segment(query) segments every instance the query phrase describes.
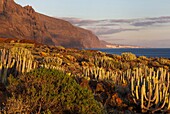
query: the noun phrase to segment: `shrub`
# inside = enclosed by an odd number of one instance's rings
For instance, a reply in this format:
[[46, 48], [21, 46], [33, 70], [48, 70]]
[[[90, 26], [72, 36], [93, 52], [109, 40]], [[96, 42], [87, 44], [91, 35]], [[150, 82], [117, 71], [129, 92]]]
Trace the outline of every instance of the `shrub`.
[[168, 64], [170, 64], [170, 61], [168, 59], [164, 58], [160, 58], [159, 57], [158, 62], [163, 65]]
[[127, 61], [131, 61], [136, 59], [137, 58], [136, 55], [129, 52], [125, 52], [121, 54], [123, 60]]
[[13, 111], [14, 108], [16, 111], [16, 107], [12, 107], [14, 106], [23, 105], [26, 107], [21, 106], [23, 108], [18, 111], [26, 113], [44, 113], [48, 112], [53, 113], [92, 113], [102, 113], [102, 109], [101, 106], [99, 106], [98, 102], [94, 100], [93, 94], [88, 90], [79, 86], [74, 79], [65, 74], [61, 72], [56, 70], [42, 69], [37, 69], [33, 71], [24, 75], [20, 75], [18, 79], [14, 79], [13, 77], [9, 77], [9, 83], [8, 87], [7, 87], [10, 93], [12, 93], [12, 97], [11, 97], [7, 100], [6, 107], [4, 108], [7, 113]]
[[139, 59], [142, 60], [147, 60], [149, 59], [145, 56], [139, 56]]

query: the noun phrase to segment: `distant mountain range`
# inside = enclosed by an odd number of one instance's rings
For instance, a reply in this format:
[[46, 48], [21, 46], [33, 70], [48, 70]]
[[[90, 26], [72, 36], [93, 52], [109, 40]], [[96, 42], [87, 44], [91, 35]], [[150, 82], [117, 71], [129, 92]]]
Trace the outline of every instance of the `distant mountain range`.
[[22, 39], [33, 40], [36, 42], [44, 44], [60, 46], [78, 48], [101, 48], [105, 47], [105, 44], [101, 43], [101, 42], [96, 35], [94, 35], [91, 31], [87, 30], [77, 27], [74, 26], [68, 22], [63, 20], [54, 18], [35, 12], [35, 11], [31, 6], [27, 6], [23, 7], [17, 4], [12, 0], [0, 0], [0, 38], [15, 38]]

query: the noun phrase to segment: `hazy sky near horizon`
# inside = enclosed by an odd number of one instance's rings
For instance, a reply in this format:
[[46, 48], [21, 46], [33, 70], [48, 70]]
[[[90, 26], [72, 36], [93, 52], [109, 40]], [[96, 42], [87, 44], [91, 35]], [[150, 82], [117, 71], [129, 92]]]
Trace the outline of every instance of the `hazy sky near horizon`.
[[170, 0], [59, 0], [52, 0], [48, 1], [36, 0], [14, 0], [23, 6], [27, 5], [31, 5], [38, 12], [55, 17], [63, 18], [75, 25], [89, 29], [93, 31], [100, 39], [113, 43], [144, 46], [151, 47], [170, 47]]

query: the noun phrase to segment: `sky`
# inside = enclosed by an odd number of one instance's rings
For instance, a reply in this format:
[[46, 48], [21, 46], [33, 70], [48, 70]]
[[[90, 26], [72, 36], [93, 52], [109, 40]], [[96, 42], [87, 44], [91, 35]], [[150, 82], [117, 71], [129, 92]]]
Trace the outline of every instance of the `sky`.
[[99, 39], [115, 44], [135, 45], [147, 47], [160, 47], [164, 48], [169, 47], [170, 49], [170, 0], [52, 0], [48, 1], [36, 0], [14, 0], [23, 6], [27, 5], [31, 5], [36, 11], [50, 16], [64, 19], [68, 21], [77, 26], [85, 28], [90, 30], [99, 37]]

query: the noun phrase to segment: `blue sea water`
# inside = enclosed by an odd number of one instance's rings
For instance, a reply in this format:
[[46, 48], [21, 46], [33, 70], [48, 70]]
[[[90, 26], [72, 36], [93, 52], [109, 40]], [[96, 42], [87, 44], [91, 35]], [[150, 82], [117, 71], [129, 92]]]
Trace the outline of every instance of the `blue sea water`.
[[138, 56], [154, 57], [157, 57], [170, 58], [170, 48], [115, 48], [113, 49], [94, 49], [92, 50], [97, 50], [111, 54], [116, 54], [121, 55], [121, 53], [126, 52], [130, 52]]

